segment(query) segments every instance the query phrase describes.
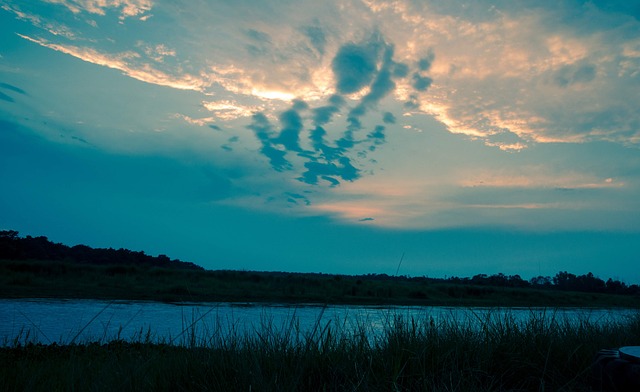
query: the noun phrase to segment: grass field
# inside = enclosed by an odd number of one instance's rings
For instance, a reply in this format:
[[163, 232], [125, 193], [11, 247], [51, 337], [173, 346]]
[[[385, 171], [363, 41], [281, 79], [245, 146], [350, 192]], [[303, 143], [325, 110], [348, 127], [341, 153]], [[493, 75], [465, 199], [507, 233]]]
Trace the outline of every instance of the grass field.
[[86, 342], [70, 345], [11, 345], [0, 349], [0, 391], [40, 391], [63, 390], [122, 391], [154, 390], [165, 391], [195, 390], [200, 391], [462, 391], [590, 391], [592, 387], [591, 363], [597, 350], [640, 343], [640, 314], [623, 321], [598, 324], [582, 321], [573, 323], [533, 311], [528, 319], [519, 321], [512, 317], [499, 318], [491, 317], [473, 322], [421, 320], [396, 318], [389, 320], [382, 335], [372, 337], [366, 326], [347, 328], [318, 322], [312, 331], [301, 333], [294, 320], [284, 330], [267, 323], [250, 335], [237, 333], [225, 338], [213, 335], [204, 340], [185, 339], [181, 345], [151, 343], [142, 336], [136, 341]]
[[640, 304], [637, 296], [596, 293], [583, 293], [544, 289], [483, 286], [430, 281], [424, 278], [410, 278], [369, 275], [358, 276], [246, 271], [203, 271], [127, 265], [96, 265], [56, 261], [0, 260], [0, 298], [81, 298], [174, 301], [213, 301], [315, 303], [358, 304], [399, 304], [410, 305], [559, 307], [564, 306], [615, 307], [638, 308]]

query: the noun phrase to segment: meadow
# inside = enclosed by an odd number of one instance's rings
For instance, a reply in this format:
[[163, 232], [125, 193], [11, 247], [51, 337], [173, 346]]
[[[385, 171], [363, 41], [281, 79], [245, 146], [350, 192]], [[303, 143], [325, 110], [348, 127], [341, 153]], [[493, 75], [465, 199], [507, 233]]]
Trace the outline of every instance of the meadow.
[[302, 333], [294, 318], [282, 326], [266, 322], [253, 333], [236, 333], [224, 338], [214, 333], [196, 341], [193, 324], [185, 326], [184, 335], [180, 342], [152, 342], [150, 332], [141, 331], [137, 339], [130, 341], [119, 340], [83, 342], [66, 345], [46, 345], [11, 343], [0, 349], [0, 389], [4, 391], [49, 391], [54, 390], [131, 391], [142, 390], [175, 391], [186, 390], [209, 391], [468, 391], [585, 391], [600, 390], [601, 383], [593, 375], [591, 365], [597, 350], [636, 344], [640, 341], [640, 314], [618, 322], [592, 323], [584, 320], [570, 321], [554, 317], [553, 310], [534, 312], [525, 320], [507, 316], [464, 321], [423, 319], [390, 318], [381, 335], [373, 336], [364, 324], [352, 328], [318, 321], [313, 329]]
[[357, 276], [303, 273], [183, 269], [138, 265], [93, 264], [62, 261], [22, 260], [0, 260], [0, 298], [76, 298], [150, 300], [170, 302], [255, 302], [407, 305], [565, 307], [615, 307], [636, 308], [640, 306], [637, 295], [624, 295], [593, 292], [589, 293], [529, 287], [501, 287], [475, 284], [471, 282], [459, 283], [425, 278], [381, 275], [361, 275]]

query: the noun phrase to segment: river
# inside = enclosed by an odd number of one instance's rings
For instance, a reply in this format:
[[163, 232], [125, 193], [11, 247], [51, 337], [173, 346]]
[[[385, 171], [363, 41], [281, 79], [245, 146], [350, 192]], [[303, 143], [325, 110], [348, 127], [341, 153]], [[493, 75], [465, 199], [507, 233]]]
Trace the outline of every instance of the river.
[[269, 332], [280, 333], [294, 332], [302, 337], [328, 325], [335, 330], [350, 331], [357, 329], [366, 331], [373, 336], [380, 334], [399, 319], [420, 321], [424, 320], [437, 325], [454, 321], [460, 325], [479, 324], [490, 319], [501, 319], [509, 317], [515, 320], [525, 320], [532, 317], [552, 318], [574, 322], [588, 321], [594, 323], [619, 321], [639, 311], [628, 309], [594, 309], [572, 308], [549, 309], [535, 308], [479, 308], [335, 305], [296, 304], [200, 303], [186, 303], [176, 304], [144, 301], [65, 300], [51, 299], [0, 299], [0, 347], [29, 342], [48, 344], [54, 343], [61, 344], [95, 342], [106, 342], [117, 339], [140, 341], [165, 342], [173, 344], [186, 344], [209, 345], [216, 339], [223, 339], [228, 336]]

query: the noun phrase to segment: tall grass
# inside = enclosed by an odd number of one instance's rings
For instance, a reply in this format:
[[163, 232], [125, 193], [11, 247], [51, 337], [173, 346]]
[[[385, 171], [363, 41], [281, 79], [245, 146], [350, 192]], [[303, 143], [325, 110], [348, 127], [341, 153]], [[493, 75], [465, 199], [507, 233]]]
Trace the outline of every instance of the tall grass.
[[185, 318], [183, 334], [164, 341], [152, 343], [149, 335], [142, 332], [134, 341], [87, 342], [64, 345], [16, 344], [0, 349], [0, 390], [117, 390], [314, 391], [589, 391], [591, 381], [590, 366], [598, 349], [638, 344], [640, 340], [640, 313], [622, 321], [592, 322], [586, 319], [571, 321], [558, 316], [553, 312], [532, 312], [528, 318], [520, 319], [508, 314], [471, 315], [466, 319], [410, 318], [390, 314], [381, 332], [373, 331], [365, 319], [353, 325], [318, 318], [313, 328], [302, 330], [295, 316], [280, 325], [267, 317], [252, 332], [221, 321], [212, 326], [203, 326], [197, 313]]

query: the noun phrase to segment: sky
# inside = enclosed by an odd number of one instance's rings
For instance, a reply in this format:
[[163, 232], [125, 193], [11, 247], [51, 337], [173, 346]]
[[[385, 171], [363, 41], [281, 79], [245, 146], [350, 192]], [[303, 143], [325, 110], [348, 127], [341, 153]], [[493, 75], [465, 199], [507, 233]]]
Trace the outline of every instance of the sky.
[[140, 250], [196, 263], [206, 268], [357, 274], [377, 273], [438, 277], [504, 273], [530, 277], [566, 271], [640, 284], [640, 5], [627, 1], [429, 1], [425, 0], [355, 1], [75, 0], [0, 1], [0, 227], [62, 243]]

